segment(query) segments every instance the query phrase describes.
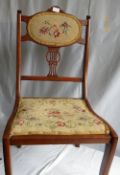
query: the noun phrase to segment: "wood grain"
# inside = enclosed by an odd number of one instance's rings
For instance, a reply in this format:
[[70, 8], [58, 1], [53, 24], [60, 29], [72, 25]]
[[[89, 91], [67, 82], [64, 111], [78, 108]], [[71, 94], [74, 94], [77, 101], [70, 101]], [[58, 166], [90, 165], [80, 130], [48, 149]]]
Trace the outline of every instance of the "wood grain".
[[55, 76], [56, 77], [52, 76], [51, 77], [49, 76], [21, 76], [21, 80], [25, 80], [38, 81], [58, 81], [73, 82], [82, 82], [82, 78], [76, 77], [61, 77], [57, 76], [59, 77]]

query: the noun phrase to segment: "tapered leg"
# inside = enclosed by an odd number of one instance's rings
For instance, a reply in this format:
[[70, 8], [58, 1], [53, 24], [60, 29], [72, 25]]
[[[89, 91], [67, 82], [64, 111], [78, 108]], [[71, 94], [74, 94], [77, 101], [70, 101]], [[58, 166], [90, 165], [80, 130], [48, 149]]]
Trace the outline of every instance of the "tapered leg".
[[10, 153], [10, 148], [9, 139], [4, 139], [3, 137], [3, 149], [4, 161], [5, 171], [5, 175], [12, 175], [11, 170], [11, 166]]
[[115, 152], [116, 147], [117, 143], [118, 138], [117, 140], [117, 138], [112, 138], [111, 142], [107, 144], [106, 145], [104, 154], [100, 170], [100, 174], [98, 175], [108, 175], [111, 165]]

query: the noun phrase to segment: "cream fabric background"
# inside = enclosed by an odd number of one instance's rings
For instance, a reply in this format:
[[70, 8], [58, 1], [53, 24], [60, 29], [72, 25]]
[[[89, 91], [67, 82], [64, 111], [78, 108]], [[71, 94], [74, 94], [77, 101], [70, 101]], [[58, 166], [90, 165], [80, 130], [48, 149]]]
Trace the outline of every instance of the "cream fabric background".
[[[120, 9], [119, 11], [120, 4], [120, 0], [103, 0], [99, 1], [93, 0], [92, 1], [90, 9], [90, 13], [92, 17], [91, 22], [91, 39], [90, 56], [88, 89], [89, 94], [88, 96], [91, 103], [94, 109], [98, 114], [103, 116], [114, 127], [118, 134], [120, 134], [120, 122], [119, 113], [120, 100], [119, 96], [120, 84], [120, 37]], [[41, 10], [45, 10], [49, 7], [53, 5], [58, 5], [67, 12], [77, 16], [84, 19], [88, 12], [88, 0], [19, 0], [0, 0], [0, 133], [1, 137], [7, 120], [11, 112], [13, 106], [15, 95], [15, 76], [16, 54], [16, 13], [17, 9], [21, 9], [24, 15], [30, 15]], [[44, 96], [61, 96], [80, 97], [80, 84], [75, 84], [69, 83], [66, 85], [58, 83], [53, 84], [51, 83], [38, 82], [34, 83], [26, 82], [21, 87], [25, 89], [21, 91], [23, 95]], [[46, 69], [48, 68], [45, 59], [46, 48], [42, 46], [39, 46], [33, 43], [29, 43], [26, 47], [23, 43], [23, 61], [26, 65], [22, 68], [24, 73], [39, 74], [47, 74]], [[65, 49], [61, 49], [61, 54], [62, 58], [58, 70], [59, 74], [72, 75], [79, 75], [81, 71], [79, 65], [82, 60], [82, 54], [79, 53], [84, 49], [78, 45], [73, 45], [75, 46]], [[120, 146], [119, 144], [116, 152], [120, 157]], [[100, 146], [96, 147], [102, 149], [103, 148]], [[23, 24], [23, 30], [26, 28]], [[74, 56], [70, 60], [70, 56]]]

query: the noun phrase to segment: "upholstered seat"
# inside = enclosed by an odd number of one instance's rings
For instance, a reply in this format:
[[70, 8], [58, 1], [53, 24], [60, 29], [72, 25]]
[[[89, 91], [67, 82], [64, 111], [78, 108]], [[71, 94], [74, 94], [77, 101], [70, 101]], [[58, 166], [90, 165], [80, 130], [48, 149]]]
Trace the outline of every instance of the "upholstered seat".
[[12, 126], [11, 135], [19, 135], [40, 134], [47, 134], [54, 135], [58, 134], [62, 135], [85, 134], [109, 134], [109, 129], [107, 125], [100, 119], [93, 114], [88, 108], [84, 100], [78, 99], [74, 99], [70, 98], [70, 99], [63, 98], [57, 99], [59, 98], [21, 98], [18, 110]]

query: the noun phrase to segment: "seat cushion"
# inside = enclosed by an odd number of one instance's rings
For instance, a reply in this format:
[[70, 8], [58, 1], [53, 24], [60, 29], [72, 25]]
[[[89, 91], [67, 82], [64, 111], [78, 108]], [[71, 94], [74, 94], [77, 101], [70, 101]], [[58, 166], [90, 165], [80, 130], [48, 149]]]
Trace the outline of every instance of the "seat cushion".
[[14, 119], [11, 131], [11, 135], [22, 135], [37, 134], [58, 135], [56, 134], [63, 135], [75, 135], [82, 134], [80, 135], [89, 134], [107, 134], [111, 133], [107, 125], [100, 119], [89, 110], [84, 100], [79, 99], [55, 98], [22, 98], [20, 101], [18, 110]]

